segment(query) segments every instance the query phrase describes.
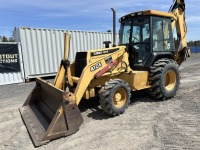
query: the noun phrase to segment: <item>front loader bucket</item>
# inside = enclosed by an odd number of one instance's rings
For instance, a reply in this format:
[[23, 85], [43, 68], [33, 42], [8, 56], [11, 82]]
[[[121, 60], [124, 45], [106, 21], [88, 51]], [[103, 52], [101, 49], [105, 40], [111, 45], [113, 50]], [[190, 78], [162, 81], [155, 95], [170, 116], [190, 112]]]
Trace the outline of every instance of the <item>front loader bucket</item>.
[[83, 121], [79, 108], [75, 102], [75, 98], [73, 93], [63, 91], [56, 88], [52, 85], [40, 79], [37, 79], [35, 88], [31, 92], [20, 111], [22, 118], [35, 146], [39, 146], [48, 142], [51, 140], [65, 136], [70, 135], [76, 132], [79, 128]]

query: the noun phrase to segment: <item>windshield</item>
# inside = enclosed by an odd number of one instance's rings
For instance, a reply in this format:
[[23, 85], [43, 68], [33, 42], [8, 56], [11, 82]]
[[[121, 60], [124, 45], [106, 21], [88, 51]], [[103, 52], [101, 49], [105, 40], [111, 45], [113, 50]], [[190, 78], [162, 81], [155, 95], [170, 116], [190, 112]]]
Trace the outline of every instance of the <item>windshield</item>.
[[132, 19], [124, 21], [121, 25], [120, 40], [120, 45], [128, 45], [129, 57], [130, 63], [136, 64], [140, 64], [144, 62], [148, 56], [150, 52], [150, 17], [139, 16]]
[[[149, 42], [149, 36], [150, 38], [149, 29], [149, 18], [139, 17], [137, 18], [132, 19], [134, 20], [128, 20], [123, 23], [122, 22], [121, 29], [120, 44], [122, 44], [122, 45], [131, 43], [134, 44], [140, 43], [140, 44], [144, 42]], [[133, 24], [133, 25], [130, 24], [134, 23]]]
[[131, 21], [127, 21], [123, 23], [122, 22], [121, 29], [121, 34], [119, 35], [121, 35], [120, 39], [120, 43], [123, 44], [129, 44], [130, 35], [131, 31]]

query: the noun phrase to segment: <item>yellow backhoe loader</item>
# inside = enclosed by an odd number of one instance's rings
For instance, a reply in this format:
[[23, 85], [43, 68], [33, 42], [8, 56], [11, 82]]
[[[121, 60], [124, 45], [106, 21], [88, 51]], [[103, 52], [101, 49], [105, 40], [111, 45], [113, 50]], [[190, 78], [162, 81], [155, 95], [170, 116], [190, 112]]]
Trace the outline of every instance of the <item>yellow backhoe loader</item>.
[[[131, 91], [136, 91], [144, 89], [154, 98], [158, 100], [165, 100], [174, 96], [178, 89], [180, 81], [179, 66], [190, 55], [190, 51], [187, 46], [186, 37], [185, 10], [185, 5], [184, 0], [174, 0], [169, 12], [163, 12], [152, 10], [148, 10], [131, 13], [124, 16], [118, 20], [121, 24], [119, 36], [119, 46], [116, 46], [115, 39], [115, 21], [116, 15], [113, 8], [113, 30], [114, 34], [113, 47], [109, 47], [109, 42], [105, 42], [106, 48], [76, 53], [76, 57], [74, 62], [68, 62], [68, 51], [69, 35], [65, 33], [65, 48], [64, 59], [62, 60], [53, 84], [47, 82], [39, 78], [36, 81], [36, 85], [28, 97], [20, 111], [22, 118], [33, 141], [35, 146], [39, 146], [52, 140], [75, 133], [79, 128], [83, 121], [78, 105], [82, 99], [89, 99], [98, 95], [100, 98], [100, 103], [102, 110], [109, 114], [114, 116], [122, 114], [128, 106], [131, 95]], [[173, 31], [176, 27], [177, 39], [173, 39]]]

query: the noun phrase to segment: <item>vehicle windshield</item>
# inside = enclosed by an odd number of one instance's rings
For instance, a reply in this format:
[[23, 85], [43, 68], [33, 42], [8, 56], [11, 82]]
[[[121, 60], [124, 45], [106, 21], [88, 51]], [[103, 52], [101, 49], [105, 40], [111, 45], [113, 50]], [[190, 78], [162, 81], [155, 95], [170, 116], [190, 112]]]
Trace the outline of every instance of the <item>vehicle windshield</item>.
[[150, 17], [139, 16], [132, 19], [124, 21], [121, 25], [120, 34], [120, 45], [128, 45], [130, 56], [131, 61], [133, 61], [133, 64], [139, 64], [144, 62], [148, 56], [150, 52]]
[[138, 17], [132, 20], [127, 20], [121, 24], [120, 42], [120, 45], [125, 45], [130, 43], [135, 45], [140, 44], [145, 42], [149, 42], [149, 36], [150, 38], [149, 29], [149, 18], [142, 17]]

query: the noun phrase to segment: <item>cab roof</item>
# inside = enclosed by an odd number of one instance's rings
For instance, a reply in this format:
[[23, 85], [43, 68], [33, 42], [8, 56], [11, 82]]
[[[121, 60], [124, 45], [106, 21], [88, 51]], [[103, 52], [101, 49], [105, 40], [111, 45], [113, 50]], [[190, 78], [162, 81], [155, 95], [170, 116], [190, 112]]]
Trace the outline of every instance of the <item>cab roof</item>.
[[154, 10], [145, 10], [143, 11], [133, 12], [123, 16], [119, 19], [119, 22], [122, 22], [123, 20], [137, 16], [149, 16], [151, 15], [156, 16], [169, 18], [173, 19], [177, 19], [176, 18], [172, 13], [163, 12]]

